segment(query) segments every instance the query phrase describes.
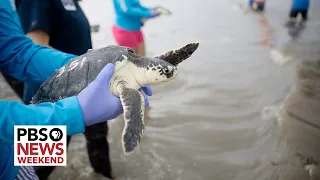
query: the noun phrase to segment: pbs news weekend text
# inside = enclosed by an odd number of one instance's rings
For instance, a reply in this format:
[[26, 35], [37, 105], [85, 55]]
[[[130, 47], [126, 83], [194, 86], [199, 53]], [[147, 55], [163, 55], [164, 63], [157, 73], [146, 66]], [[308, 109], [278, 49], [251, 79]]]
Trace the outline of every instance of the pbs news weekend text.
[[14, 126], [14, 165], [17, 166], [67, 166], [67, 161], [66, 136], [66, 126], [18, 126]]

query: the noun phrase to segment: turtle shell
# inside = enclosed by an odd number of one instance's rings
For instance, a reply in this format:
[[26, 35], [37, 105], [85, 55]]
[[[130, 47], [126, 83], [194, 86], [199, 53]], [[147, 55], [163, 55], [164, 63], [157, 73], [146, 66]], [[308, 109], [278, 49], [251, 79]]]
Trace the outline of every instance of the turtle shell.
[[94, 80], [102, 69], [109, 63], [115, 63], [121, 60], [121, 55], [132, 56], [133, 50], [129, 48], [120, 46], [115, 46], [111, 45], [106, 47], [94, 50], [90, 50], [86, 53], [72, 60], [67, 64], [62, 67], [58, 70], [41, 85], [37, 92], [33, 97], [31, 103], [36, 104], [44, 102], [55, 102], [59, 100], [67, 97], [74, 96], [81, 92], [90, 83]]

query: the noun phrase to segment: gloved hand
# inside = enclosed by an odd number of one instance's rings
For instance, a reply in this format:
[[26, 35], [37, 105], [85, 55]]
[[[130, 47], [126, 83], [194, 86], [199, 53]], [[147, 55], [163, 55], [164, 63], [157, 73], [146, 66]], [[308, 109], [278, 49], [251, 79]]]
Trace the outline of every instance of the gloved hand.
[[[123, 113], [123, 110], [121, 102], [119, 98], [115, 96], [109, 91], [108, 86], [114, 72], [114, 64], [107, 64], [103, 69], [98, 75], [94, 81], [90, 83], [87, 87], [80, 92], [77, 96], [82, 112], [85, 126], [88, 126], [102, 122], [113, 119]], [[145, 92], [148, 96], [152, 96], [152, 92], [149, 86], [138, 89]], [[145, 105], [146, 107], [150, 104], [145, 96]]]
[[160, 15], [161, 13], [156, 10], [156, 8], [154, 8], [150, 9], [151, 16], [150, 17], [150, 18], [154, 18]]
[[[139, 89], [140, 93], [142, 90], [146, 95], [151, 96], [152, 96], [152, 91], [150, 87], [148, 86], [146, 86]], [[144, 95], [145, 107], [149, 107], [149, 102], [147, 97], [145, 96]]]

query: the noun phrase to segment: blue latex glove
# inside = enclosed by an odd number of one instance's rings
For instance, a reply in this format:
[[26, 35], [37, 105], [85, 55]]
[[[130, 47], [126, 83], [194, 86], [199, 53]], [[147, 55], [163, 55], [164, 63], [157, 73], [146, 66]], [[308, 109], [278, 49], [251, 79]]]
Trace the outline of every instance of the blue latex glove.
[[155, 10], [157, 9], [155, 8], [151, 9], [150, 10], [151, 15], [150, 18], [154, 18], [160, 15], [161, 13]]
[[[80, 92], [77, 96], [82, 112], [85, 126], [88, 126], [102, 122], [113, 119], [123, 113], [123, 110], [121, 102], [119, 98], [115, 96], [109, 91], [108, 86], [114, 72], [114, 64], [107, 64], [103, 69], [98, 75], [94, 81], [90, 83], [87, 87]], [[149, 86], [138, 89], [151, 97], [152, 92]], [[148, 107], [149, 103], [145, 96], [145, 106]]]

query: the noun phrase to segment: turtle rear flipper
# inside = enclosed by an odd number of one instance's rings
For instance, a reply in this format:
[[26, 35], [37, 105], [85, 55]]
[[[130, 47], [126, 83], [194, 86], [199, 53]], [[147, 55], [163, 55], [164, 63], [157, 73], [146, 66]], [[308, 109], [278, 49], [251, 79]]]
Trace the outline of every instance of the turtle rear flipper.
[[131, 152], [140, 142], [144, 127], [144, 98], [142, 94], [137, 90], [129, 88], [128, 88], [124, 86], [120, 89], [122, 89], [119, 94], [120, 94], [120, 99], [122, 103], [124, 111], [125, 126], [123, 131], [122, 140], [123, 149], [125, 154], [127, 154]]

